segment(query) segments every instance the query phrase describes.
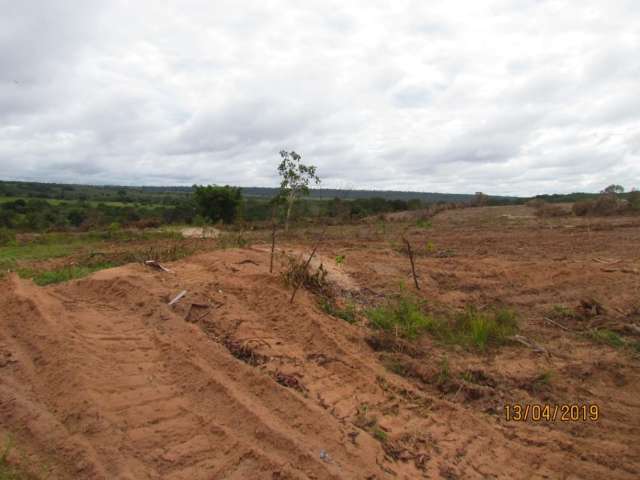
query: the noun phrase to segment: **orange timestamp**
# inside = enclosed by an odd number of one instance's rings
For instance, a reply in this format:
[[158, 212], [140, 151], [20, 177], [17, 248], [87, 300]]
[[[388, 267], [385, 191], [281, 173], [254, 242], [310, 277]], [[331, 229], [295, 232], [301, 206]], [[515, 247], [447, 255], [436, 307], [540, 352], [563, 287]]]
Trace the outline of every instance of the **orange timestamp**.
[[600, 407], [596, 404], [508, 404], [504, 406], [504, 412], [506, 421], [527, 422], [553, 422], [557, 421], [564, 422], [577, 422], [598, 421], [600, 417]]

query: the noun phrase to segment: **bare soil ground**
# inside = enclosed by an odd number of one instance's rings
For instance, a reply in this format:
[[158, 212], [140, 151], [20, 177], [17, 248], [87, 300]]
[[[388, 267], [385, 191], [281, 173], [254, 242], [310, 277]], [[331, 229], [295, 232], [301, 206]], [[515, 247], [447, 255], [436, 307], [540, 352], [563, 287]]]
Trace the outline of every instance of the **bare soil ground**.
[[[45, 465], [50, 479], [332, 479], [495, 478], [640, 479], [640, 360], [636, 349], [639, 338], [629, 325], [640, 324], [640, 222], [633, 218], [589, 220], [571, 218], [537, 219], [526, 206], [446, 211], [433, 218], [433, 228], [409, 228], [408, 237], [414, 246], [421, 290], [417, 293], [437, 309], [508, 306], [518, 313], [522, 335], [547, 349], [545, 354], [516, 343], [482, 352], [436, 343], [428, 334], [409, 345], [375, 343], [362, 311], [398, 290], [401, 282], [411, 287], [410, 267], [397, 235], [407, 223], [387, 223], [332, 227], [320, 248], [316, 266], [323, 263], [343, 302], [353, 302], [360, 313], [354, 325], [323, 312], [315, 294], [302, 289], [291, 306], [290, 293], [278, 273], [283, 267], [283, 253], [308, 253], [311, 242], [290, 238], [281, 244], [274, 274], [269, 274], [269, 244], [211, 251], [166, 264], [173, 274], [134, 264], [101, 271], [83, 279], [41, 288], [12, 274], [0, 284], [0, 433], [11, 434], [25, 457], [13, 459], [26, 467]], [[503, 407], [515, 404], [599, 405], [598, 421], [506, 421]], [[598, 328], [615, 333], [622, 345], [597, 342], [588, 334]], [[184, 289], [188, 293], [172, 307], [167, 303]]]

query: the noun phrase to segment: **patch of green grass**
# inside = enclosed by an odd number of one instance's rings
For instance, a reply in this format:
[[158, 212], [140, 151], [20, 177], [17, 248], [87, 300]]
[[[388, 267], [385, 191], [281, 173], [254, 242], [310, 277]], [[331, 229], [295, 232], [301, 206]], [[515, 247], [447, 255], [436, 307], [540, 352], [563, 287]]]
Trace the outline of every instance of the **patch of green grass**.
[[626, 342], [621, 336], [614, 332], [606, 329], [595, 329], [588, 332], [587, 335], [588, 337], [597, 343], [605, 344], [610, 346], [614, 348], [621, 348], [625, 346]]
[[372, 326], [406, 339], [415, 339], [426, 331], [443, 343], [457, 344], [483, 351], [492, 346], [499, 346], [507, 343], [509, 337], [518, 331], [517, 317], [513, 311], [506, 309], [500, 309], [489, 311], [481, 311], [472, 307], [452, 317], [436, 317], [424, 312], [424, 302], [410, 294], [403, 292], [400, 295], [390, 300], [385, 304], [367, 311], [367, 316]]
[[378, 427], [375, 427], [372, 432], [375, 439], [383, 443], [387, 440], [388, 436], [387, 432]]
[[345, 321], [352, 324], [356, 322], [357, 319], [356, 314], [356, 308], [354, 303], [348, 302], [344, 308], [338, 307], [334, 301], [325, 297], [321, 299], [320, 304], [321, 308], [328, 314], [335, 317], [340, 318]]
[[340, 265], [344, 263], [346, 257], [344, 256], [346, 255], [337, 255], [335, 258], [336, 264]]
[[56, 258], [70, 255], [78, 246], [69, 243], [51, 244], [39, 244], [31, 243], [24, 245], [16, 245], [0, 247], [0, 261], [10, 262], [14, 262], [18, 260], [42, 260], [50, 258]]
[[30, 278], [38, 285], [42, 286], [69, 281], [87, 276], [92, 273], [99, 270], [109, 268], [116, 266], [114, 263], [108, 262], [94, 264], [90, 266], [70, 266], [59, 269], [39, 272], [28, 269], [19, 269], [18, 274], [23, 278]]
[[506, 343], [509, 337], [517, 332], [517, 319], [515, 313], [506, 309], [499, 309], [494, 311], [486, 312], [471, 307], [456, 315], [453, 321], [439, 323], [435, 332], [435, 336], [446, 342], [454, 343], [483, 350], [490, 346], [498, 346]]
[[432, 223], [430, 220], [424, 219], [418, 219], [416, 222], [416, 227], [419, 228], [424, 229], [428, 229], [432, 227]]
[[492, 346], [496, 347], [507, 343], [509, 337], [517, 332], [517, 318], [512, 311], [504, 309], [486, 312], [480, 311], [473, 307], [469, 307], [463, 312], [455, 315], [453, 319], [441, 319], [433, 323], [430, 329], [431, 333], [438, 339], [446, 343], [457, 344], [483, 351]]
[[373, 308], [367, 311], [367, 316], [373, 327], [395, 334], [397, 336], [409, 339], [414, 339], [424, 332], [432, 328], [434, 321], [430, 315], [424, 313], [423, 308], [423, 302], [412, 295], [403, 291], [398, 297], [389, 301], [384, 305]]
[[547, 387], [551, 384], [552, 377], [552, 373], [549, 371], [545, 371], [533, 379], [532, 384], [532, 388], [536, 391], [541, 390]]

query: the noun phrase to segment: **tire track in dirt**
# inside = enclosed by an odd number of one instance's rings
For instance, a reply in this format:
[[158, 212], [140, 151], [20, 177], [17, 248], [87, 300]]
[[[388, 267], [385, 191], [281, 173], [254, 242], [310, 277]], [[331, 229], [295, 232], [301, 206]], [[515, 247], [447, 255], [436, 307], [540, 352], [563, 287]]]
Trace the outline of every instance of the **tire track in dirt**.
[[[273, 473], [285, 478], [338, 478], [338, 463], [325, 463], [317, 456], [323, 436], [329, 446], [342, 435], [327, 428], [321, 418], [327, 414], [318, 409], [310, 409], [293, 394], [240, 363], [221, 347], [200, 334], [196, 345], [181, 342], [186, 324], [179, 320], [164, 326], [167, 333], [140, 326], [141, 319], [126, 312], [113, 316], [96, 307], [115, 306], [109, 302], [82, 304], [72, 288], [64, 303], [74, 305], [70, 312], [58, 300], [15, 279], [13, 303], [26, 303], [29, 311], [40, 310], [36, 317], [50, 341], [35, 356], [56, 359], [46, 362], [49, 367], [34, 372], [45, 382], [33, 381], [38, 402], [53, 412], [57, 422], [71, 438], [80, 436], [90, 454], [78, 455], [74, 467], [77, 478], [219, 478], [242, 478], [243, 472], [264, 472], [254, 478], [271, 478]], [[17, 343], [24, 341], [20, 362], [28, 365], [34, 344], [23, 338], [25, 331], [16, 329]], [[243, 373], [231, 380], [225, 371]], [[57, 296], [64, 296], [66, 286], [56, 289]], [[64, 354], [60, 354], [61, 337], [65, 337]], [[248, 383], [249, 388], [235, 384], [235, 379]], [[343, 469], [351, 470], [350, 461], [341, 463]], [[193, 341], [196, 330], [187, 332]]]
[[[173, 276], [135, 265], [100, 272], [86, 279], [41, 289], [12, 277], [0, 295], [0, 343], [12, 351], [19, 362], [4, 368], [0, 380], [0, 426], [16, 432], [20, 441], [55, 460], [57, 478], [189, 479], [230, 478], [376, 478], [537, 478], [577, 475], [584, 478], [634, 478], [633, 447], [612, 443], [597, 451], [595, 437], [533, 426], [508, 424], [471, 406], [452, 402], [423, 386], [388, 372], [364, 340], [370, 331], [324, 314], [311, 294], [302, 290], [293, 306], [288, 303], [290, 294], [277, 275], [268, 275], [265, 252], [248, 249], [223, 251], [193, 257], [171, 265]], [[228, 341], [247, 347], [264, 362], [235, 357]], [[276, 372], [297, 380], [305, 388], [287, 388], [277, 383]], [[381, 441], [362, 421], [375, 417], [387, 440]], [[189, 321], [189, 302], [211, 305], [204, 316], [199, 313]], [[172, 309], [167, 301], [184, 288], [190, 293]], [[618, 451], [625, 468], [611, 463], [610, 452]], [[612, 417], [607, 423], [619, 430], [623, 419]], [[436, 359], [427, 357], [420, 361], [432, 364]], [[633, 438], [635, 425], [626, 433]]]

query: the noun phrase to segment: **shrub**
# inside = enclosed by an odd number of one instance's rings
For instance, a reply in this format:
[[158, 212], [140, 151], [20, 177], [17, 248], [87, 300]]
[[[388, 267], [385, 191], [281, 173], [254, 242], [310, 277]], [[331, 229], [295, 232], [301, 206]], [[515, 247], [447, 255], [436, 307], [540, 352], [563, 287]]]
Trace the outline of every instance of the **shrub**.
[[635, 190], [631, 192], [630, 191], [628, 199], [629, 205], [631, 210], [635, 212], [640, 212], [640, 191], [636, 190]]
[[593, 213], [597, 215], [612, 215], [618, 212], [620, 206], [619, 203], [620, 203], [616, 196], [612, 194], [604, 194], [597, 197], [593, 205]]
[[199, 210], [202, 215], [214, 223], [221, 220], [225, 223], [229, 224], [234, 222], [239, 216], [242, 205], [242, 196], [240, 188], [227, 186], [222, 187], [218, 186], [202, 186], [194, 185], [194, 199]]
[[588, 200], [584, 200], [574, 203], [572, 209], [575, 215], [579, 216], [590, 215], [596, 215], [605, 216], [623, 213], [625, 209], [625, 202], [619, 200], [616, 195], [608, 193], [604, 193], [594, 199]]
[[328, 272], [321, 264], [314, 273], [310, 265], [306, 267], [306, 260], [299, 258], [287, 257], [289, 263], [285, 271], [281, 273], [284, 283], [289, 287], [293, 287], [300, 285], [308, 290], [328, 297], [332, 297], [326, 277]]
[[575, 202], [572, 207], [572, 210], [575, 216], [584, 216], [590, 213], [592, 207], [593, 201], [589, 200], [580, 200], [582, 201]]
[[542, 201], [536, 208], [535, 212], [536, 216], [541, 217], [557, 217], [566, 216], [568, 213], [562, 206], [554, 204], [548, 204]]

